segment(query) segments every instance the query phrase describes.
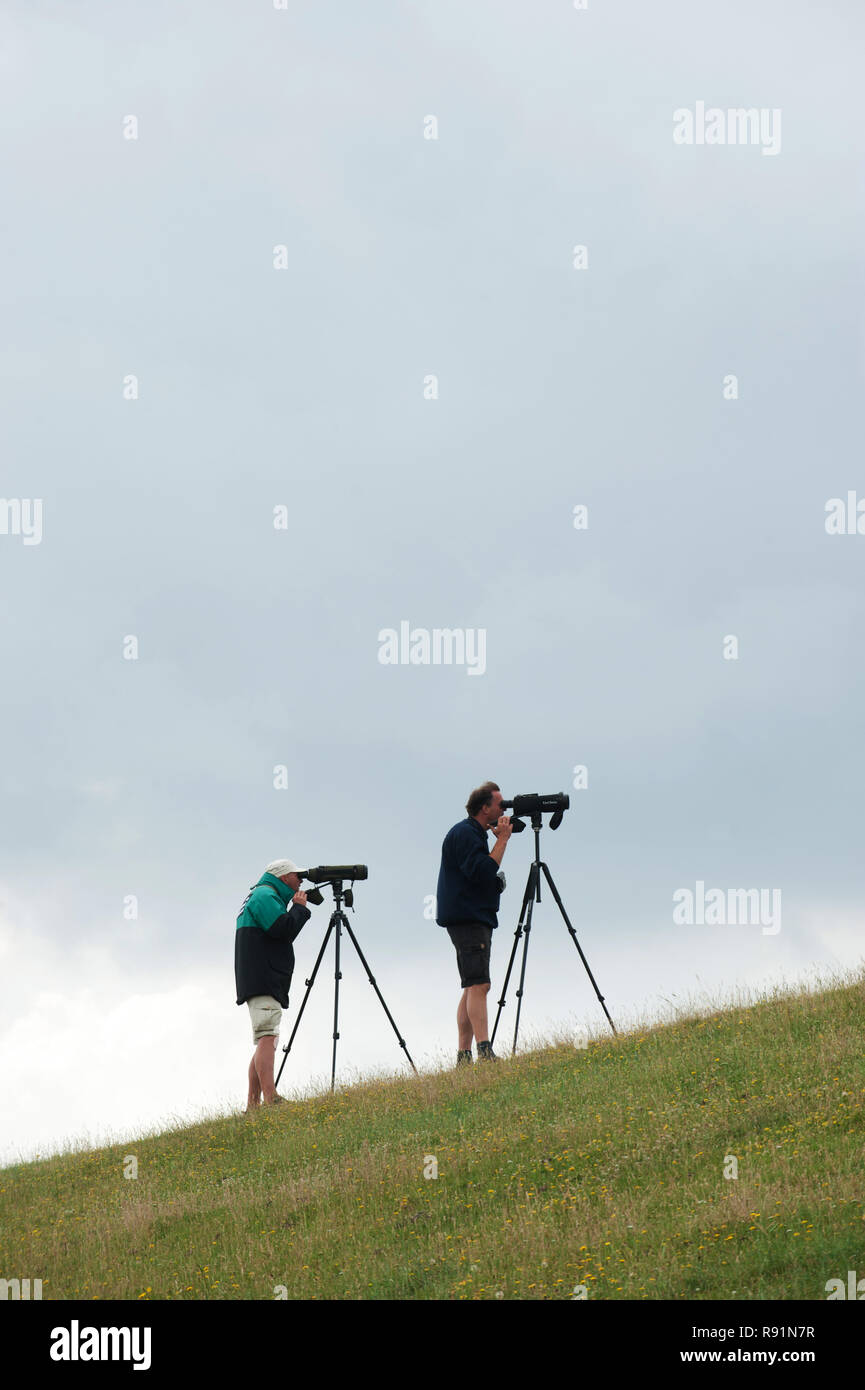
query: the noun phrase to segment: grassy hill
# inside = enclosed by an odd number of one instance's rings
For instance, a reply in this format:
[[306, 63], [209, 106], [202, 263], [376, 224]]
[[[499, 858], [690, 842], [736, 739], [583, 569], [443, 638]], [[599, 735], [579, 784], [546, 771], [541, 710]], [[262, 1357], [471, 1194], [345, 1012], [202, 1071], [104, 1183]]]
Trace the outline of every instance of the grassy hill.
[[[860, 975], [814, 992], [785, 996], [592, 1041], [582, 1048], [563, 1042], [474, 1069], [369, 1081], [344, 1090], [85, 1152], [0, 1170], [0, 1275], [43, 1279], [43, 1299], [271, 1299], [280, 1285], [291, 1299], [570, 1299], [579, 1285], [594, 1299], [825, 1299], [825, 1282], [854, 1268], [865, 1275], [862, 1166], [865, 1137], [865, 980]], [[124, 1177], [130, 1154], [137, 1160], [138, 1177]]]

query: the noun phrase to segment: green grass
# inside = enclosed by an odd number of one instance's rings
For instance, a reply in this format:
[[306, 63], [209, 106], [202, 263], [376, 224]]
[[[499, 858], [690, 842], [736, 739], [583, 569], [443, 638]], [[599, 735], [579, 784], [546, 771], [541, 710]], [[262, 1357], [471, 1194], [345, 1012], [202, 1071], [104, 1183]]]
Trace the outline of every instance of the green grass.
[[[601, 1299], [825, 1299], [825, 1282], [854, 1268], [865, 1277], [863, 1150], [865, 1146], [865, 977], [857, 975], [792, 996], [779, 991], [754, 1003], [596, 1039], [582, 1049], [563, 1039], [512, 1059], [467, 1070], [380, 1079], [271, 1108], [251, 1117], [235, 1115], [93, 1151], [69, 1153], [0, 1170], [0, 1275], [43, 1279], [43, 1299], [263, 1299], [283, 1285], [291, 1299], [570, 1299], [579, 1284]], [[138, 1178], [124, 1178], [124, 1155], [137, 1156]], [[438, 1178], [423, 1177], [427, 1155], [437, 1159]], [[738, 1161], [737, 1179], [723, 1176], [728, 1154]]]

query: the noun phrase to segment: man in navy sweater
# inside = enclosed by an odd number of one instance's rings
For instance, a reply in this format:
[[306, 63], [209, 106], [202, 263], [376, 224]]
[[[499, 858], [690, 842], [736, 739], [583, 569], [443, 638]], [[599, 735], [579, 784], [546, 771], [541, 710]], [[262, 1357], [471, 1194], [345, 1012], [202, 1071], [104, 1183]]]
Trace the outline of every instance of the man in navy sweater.
[[[472, 1062], [472, 1036], [477, 1040], [478, 1059], [495, 1060], [489, 1039], [486, 996], [490, 987], [489, 965], [492, 931], [496, 928], [499, 899], [505, 885], [500, 865], [512, 828], [510, 818], [501, 813], [502, 794], [497, 784], [489, 780], [472, 792], [466, 805], [467, 817], [453, 826], [444, 839], [437, 891], [437, 923], [447, 929], [455, 948], [463, 993], [457, 1011], [458, 1035], [458, 1066]], [[494, 848], [489, 852], [487, 836], [491, 828], [496, 838]]]

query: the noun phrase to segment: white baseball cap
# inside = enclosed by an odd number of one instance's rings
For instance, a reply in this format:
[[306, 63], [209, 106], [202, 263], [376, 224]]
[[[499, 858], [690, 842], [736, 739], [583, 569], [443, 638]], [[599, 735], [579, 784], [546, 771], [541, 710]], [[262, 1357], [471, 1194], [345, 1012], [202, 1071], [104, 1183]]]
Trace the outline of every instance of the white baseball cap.
[[307, 872], [299, 868], [290, 859], [280, 859], [269, 863], [266, 867], [265, 872], [280, 878], [290, 873], [295, 873], [303, 875]]

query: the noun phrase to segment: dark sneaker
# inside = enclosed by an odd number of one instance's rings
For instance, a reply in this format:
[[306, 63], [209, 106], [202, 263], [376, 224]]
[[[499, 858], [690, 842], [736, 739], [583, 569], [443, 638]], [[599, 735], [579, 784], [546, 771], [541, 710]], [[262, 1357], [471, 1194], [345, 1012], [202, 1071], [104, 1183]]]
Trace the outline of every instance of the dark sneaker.
[[499, 1060], [497, 1056], [493, 1051], [491, 1043], [488, 1041], [478, 1042], [478, 1060], [481, 1061]]
[[460, 1050], [457, 1055], [457, 1067], [473, 1064], [473, 1059], [471, 1049], [469, 1049], [464, 1051]]

